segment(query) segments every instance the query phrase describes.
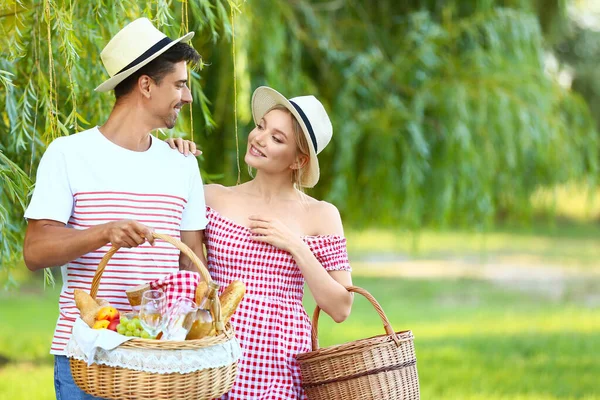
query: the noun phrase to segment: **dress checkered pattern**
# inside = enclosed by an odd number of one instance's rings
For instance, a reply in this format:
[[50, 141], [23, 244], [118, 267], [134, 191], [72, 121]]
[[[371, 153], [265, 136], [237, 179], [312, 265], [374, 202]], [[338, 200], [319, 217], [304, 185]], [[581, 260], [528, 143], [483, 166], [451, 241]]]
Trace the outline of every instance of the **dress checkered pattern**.
[[[233, 280], [243, 280], [247, 289], [245, 296], [231, 320], [243, 351], [243, 355], [238, 364], [239, 373], [232, 389], [223, 399], [236, 400], [262, 400], [307, 399], [301, 387], [300, 369], [294, 356], [299, 353], [310, 351], [310, 321], [302, 305], [304, 278], [299, 268], [290, 254], [271, 245], [252, 240], [250, 230], [228, 219], [207, 206], [208, 224], [205, 231], [208, 251], [208, 265], [212, 278], [221, 285], [221, 291]], [[343, 236], [304, 236], [304, 240], [327, 271], [338, 270], [350, 271], [346, 248], [346, 240]]]

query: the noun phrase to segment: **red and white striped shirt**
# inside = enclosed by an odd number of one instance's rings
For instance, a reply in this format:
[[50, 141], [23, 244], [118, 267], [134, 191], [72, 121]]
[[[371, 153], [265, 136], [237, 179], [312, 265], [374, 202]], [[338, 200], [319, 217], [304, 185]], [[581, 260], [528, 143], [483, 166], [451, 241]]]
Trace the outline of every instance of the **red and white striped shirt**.
[[[170, 149], [167, 144], [153, 138], [151, 148], [144, 152], [136, 152], [125, 149], [111, 142], [95, 128], [67, 137], [57, 139], [49, 146], [40, 163], [33, 198], [24, 216], [29, 219], [48, 219], [62, 222], [75, 229], [83, 229], [121, 219], [133, 219], [152, 228], [157, 232], [180, 238], [180, 230], [203, 230], [206, 224], [203, 188], [196, 160], [192, 157], [186, 157]], [[128, 288], [161, 278], [179, 269], [179, 250], [164, 241], [156, 240], [154, 247], [146, 243], [136, 248], [119, 250], [110, 260], [102, 276], [97, 296], [107, 300], [120, 311], [129, 311], [130, 307], [125, 292]], [[75, 319], [79, 314], [73, 298], [74, 288], [89, 291], [98, 263], [110, 248], [110, 243], [69, 263], [61, 268], [63, 285], [59, 300], [59, 314], [51, 349], [51, 354], [63, 354]]]

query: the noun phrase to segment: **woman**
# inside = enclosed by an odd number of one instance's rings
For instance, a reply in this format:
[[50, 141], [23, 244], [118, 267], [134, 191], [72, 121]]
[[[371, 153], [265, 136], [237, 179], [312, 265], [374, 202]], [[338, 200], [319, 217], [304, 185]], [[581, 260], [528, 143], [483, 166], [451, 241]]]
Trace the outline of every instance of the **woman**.
[[[341, 219], [335, 206], [306, 195], [300, 189], [314, 186], [319, 178], [318, 154], [330, 141], [332, 134], [331, 122], [322, 104], [313, 96], [298, 97], [289, 100], [271, 88], [259, 87], [252, 96], [252, 111], [256, 126], [249, 135], [245, 162], [257, 172], [250, 182], [235, 186], [207, 185], [205, 189], [208, 223], [205, 231], [208, 265], [212, 277], [224, 288], [233, 280], [242, 280], [247, 286], [246, 295], [231, 320], [244, 353], [238, 365], [239, 373], [233, 388], [228, 395], [228, 399], [302, 399], [306, 397], [301, 387], [300, 371], [294, 355], [311, 350], [310, 335], [310, 321], [302, 306], [303, 288], [305, 281], [318, 305], [338, 323], [349, 315], [353, 297], [344, 288], [352, 283]], [[168, 140], [170, 145], [185, 153], [196, 151], [193, 142]]]

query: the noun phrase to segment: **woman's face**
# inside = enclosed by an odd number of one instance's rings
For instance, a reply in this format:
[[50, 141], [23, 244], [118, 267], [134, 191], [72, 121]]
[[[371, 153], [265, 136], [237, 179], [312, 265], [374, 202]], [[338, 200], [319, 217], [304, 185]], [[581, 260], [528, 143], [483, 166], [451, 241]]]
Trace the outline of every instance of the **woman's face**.
[[270, 111], [259, 121], [257, 125], [249, 134], [247, 152], [245, 156], [245, 162], [253, 168], [270, 173], [290, 172], [296, 165], [297, 145], [292, 123], [293, 116], [288, 112], [283, 110], [274, 109]]

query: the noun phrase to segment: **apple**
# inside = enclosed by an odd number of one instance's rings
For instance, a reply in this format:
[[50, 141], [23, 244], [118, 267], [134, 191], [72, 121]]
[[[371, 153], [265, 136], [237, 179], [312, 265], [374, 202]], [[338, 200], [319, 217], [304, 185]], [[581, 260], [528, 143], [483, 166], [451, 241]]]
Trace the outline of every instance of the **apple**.
[[107, 327], [107, 329], [111, 330], [116, 332], [117, 331], [117, 327], [120, 323], [120, 319], [117, 318], [112, 320]]
[[105, 306], [105, 307], [100, 308], [97, 313], [96, 318], [97, 321], [103, 320], [112, 321], [119, 318], [119, 313], [117, 309], [113, 307], [109, 306]]

